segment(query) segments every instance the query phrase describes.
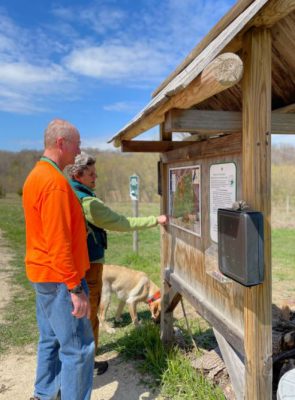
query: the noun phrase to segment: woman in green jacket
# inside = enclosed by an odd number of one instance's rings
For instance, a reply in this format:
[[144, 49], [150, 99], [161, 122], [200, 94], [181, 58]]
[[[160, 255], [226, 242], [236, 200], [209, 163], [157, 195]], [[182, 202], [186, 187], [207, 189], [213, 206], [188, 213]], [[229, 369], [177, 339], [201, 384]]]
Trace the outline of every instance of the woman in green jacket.
[[[107, 248], [107, 239], [106, 230], [123, 232], [146, 229], [156, 226], [159, 224], [163, 225], [167, 223], [167, 217], [163, 215], [157, 217], [153, 216], [145, 217], [126, 217], [114, 211], [97, 198], [94, 192], [97, 176], [95, 166], [96, 159], [91, 156], [83, 152], [75, 158], [75, 164], [68, 167], [67, 171], [71, 179], [71, 184], [81, 201], [88, 227], [88, 233], [87, 240], [90, 263], [90, 268], [86, 273], [86, 279], [90, 293], [91, 317], [90, 317], [97, 349], [98, 343], [99, 321], [97, 315], [100, 301], [102, 286], [102, 275], [105, 249]], [[105, 372], [108, 366], [107, 362], [95, 362], [97, 374], [101, 374]]]

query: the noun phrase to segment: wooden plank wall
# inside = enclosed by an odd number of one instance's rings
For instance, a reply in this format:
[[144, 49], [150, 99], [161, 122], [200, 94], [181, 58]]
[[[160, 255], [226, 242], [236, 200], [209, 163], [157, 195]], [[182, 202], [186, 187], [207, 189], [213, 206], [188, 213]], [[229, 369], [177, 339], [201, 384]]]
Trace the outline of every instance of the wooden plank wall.
[[[195, 235], [174, 226], [169, 226], [163, 234], [162, 251], [162, 268], [166, 270], [166, 275], [172, 274], [175, 284], [178, 283], [184, 290], [188, 300], [190, 300], [190, 289], [195, 300], [193, 306], [201, 305], [197, 311], [207, 319], [213, 318], [220, 333], [225, 333], [226, 325], [221, 321], [228, 321], [228, 326], [232, 326], [239, 336], [243, 339], [244, 317], [244, 292], [242, 286], [232, 281], [223, 282], [218, 276], [212, 274], [212, 268], [218, 271], [217, 262], [217, 245], [210, 238], [209, 203], [209, 173], [210, 165], [222, 162], [235, 162], [237, 169], [237, 199], [241, 199], [241, 134], [233, 134], [227, 136], [209, 140], [206, 144], [206, 149], [204, 143], [193, 143], [186, 148], [168, 152], [162, 155], [162, 159], [166, 176], [163, 179], [163, 191], [166, 204], [168, 204], [168, 177], [170, 168], [198, 165], [201, 165], [201, 238]], [[212, 311], [216, 315], [207, 314], [206, 307]], [[238, 351], [243, 352], [240, 343]], [[236, 341], [232, 342], [233, 346], [236, 346]], [[208, 249], [213, 250], [207, 254]], [[217, 323], [220, 318], [220, 325]]]

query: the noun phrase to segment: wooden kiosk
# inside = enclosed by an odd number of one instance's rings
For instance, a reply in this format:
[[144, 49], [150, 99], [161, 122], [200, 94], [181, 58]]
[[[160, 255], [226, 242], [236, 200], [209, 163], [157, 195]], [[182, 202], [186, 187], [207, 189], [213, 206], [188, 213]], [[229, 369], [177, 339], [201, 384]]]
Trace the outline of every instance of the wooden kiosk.
[[[162, 212], [173, 215], [171, 222], [161, 233], [161, 250], [163, 310], [161, 324], [162, 339], [168, 343], [173, 339], [172, 320], [173, 311], [181, 295], [185, 297], [212, 326], [232, 381], [237, 399], [258, 400], [271, 400], [272, 394], [271, 228], [271, 133], [295, 134], [295, 0], [240, 0], [220, 21], [154, 93], [151, 102], [111, 140], [125, 152], [160, 152], [159, 170]], [[264, 214], [264, 283], [249, 287], [245, 287], [219, 273], [216, 212], [219, 207], [230, 207], [233, 200], [245, 200], [250, 207]], [[131, 139], [158, 124], [160, 128], [160, 141], [136, 141]], [[176, 132], [189, 132], [192, 140], [174, 141], [172, 135]], [[195, 205], [192, 212], [192, 207], [179, 213], [182, 204]]]

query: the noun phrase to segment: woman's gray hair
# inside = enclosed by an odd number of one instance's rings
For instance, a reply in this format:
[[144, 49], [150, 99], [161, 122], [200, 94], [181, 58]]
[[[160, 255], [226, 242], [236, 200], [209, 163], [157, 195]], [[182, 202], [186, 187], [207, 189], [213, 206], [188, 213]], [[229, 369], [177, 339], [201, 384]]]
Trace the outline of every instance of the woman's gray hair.
[[84, 152], [80, 152], [82, 153], [78, 155], [75, 158], [75, 163], [67, 167], [67, 172], [69, 176], [73, 179], [76, 176], [82, 176], [85, 170], [90, 166], [95, 164], [96, 160], [95, 158], [88, 154]]

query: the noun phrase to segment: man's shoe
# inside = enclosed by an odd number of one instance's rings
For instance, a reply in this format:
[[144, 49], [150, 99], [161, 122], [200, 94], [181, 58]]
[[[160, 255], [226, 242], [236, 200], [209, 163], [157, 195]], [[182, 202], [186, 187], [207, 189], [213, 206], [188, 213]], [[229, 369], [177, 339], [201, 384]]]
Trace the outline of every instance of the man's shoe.
[[101, 362], [95, 361], [94, 364], [94, 369], [95, 375], [100, 375], [104, 374], [107, 370], [108, 368], [108, 362], [106, 361], [99, 361]]
[[40, 400], [40, 398], [38, 397], [34, 397], [36, 396], [32, 397], [31, 396], [30, 400]]

